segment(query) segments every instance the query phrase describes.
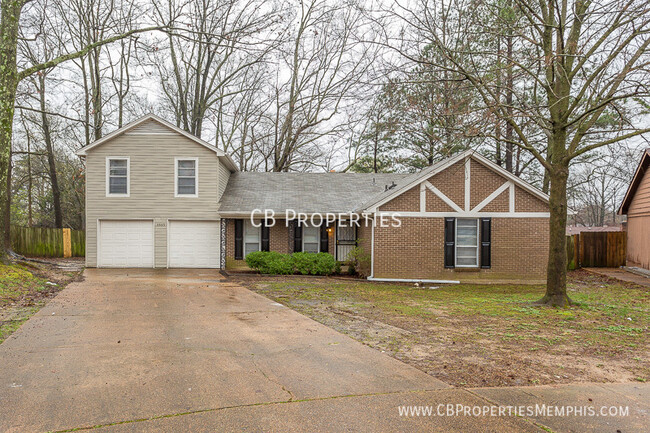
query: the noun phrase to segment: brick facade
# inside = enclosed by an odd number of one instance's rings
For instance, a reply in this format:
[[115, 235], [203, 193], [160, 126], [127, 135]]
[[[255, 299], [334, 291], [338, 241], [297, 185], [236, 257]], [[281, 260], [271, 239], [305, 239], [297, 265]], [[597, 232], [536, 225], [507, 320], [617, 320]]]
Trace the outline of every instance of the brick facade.
[[[541, 280], [545, 277], [548, 258], [548, 217], [530, 218], [492, 217], [491, 269], [469, 268], [444, 269], [444, 218], [424, 216], [401, 217], [402, 227], [375, 227], [374, 242], [374, 277], [379, 278], [465, 280], [480, 279], [508, 280], [525, 278]], [[470, 163], [470, 209], [475, 207], [505, 183], [508, 179], [473, 158]], [[464, 210], [465, 204], [465, 164], [461, 161], [429, 178], [429, 182]], [[379, 211], [408, 212], [419, 211], [420, 205], [419, 185], [380, 206]], [[515, 185], [515, 212], [548, 212], [548, 205], [542, 200], [523, 189]], [[507, 189], [483, 208], [480, 212], [509, 212], [509, 190]], [[426, 212], [452, 212], [451, 208], [427, 188], [425, 207]]]
[[548, 257], [548, 218], [492, 218], [491, 269], [444, 269], [444, 218], [403, 217], [401, 227], [375, 227], [375, 248], [374, 277], [383, 278], [466, 280], [478, 278], [511, 279], [531, 278], [540, 279], [545, 276]]
[[[400, 216], [401, 227], [381, 227], [377, 225], [374, 229], [374, 266], [371, 265], [373, 231], [371, 227], [360, 226], [357, 231], [358, 245], [367, 257], [359, 270], [362, 275], [369, 276], [373, 270], [375, 278], [462, 280], [539, 280], [544, 279], [548, 257], [548, 217], [492, 216], [491, 231], [491, 265], [490, 269], [470, 268], [444, 269], [444, 220], [443, 216]], [[479, 161], [470, 159], [470, 209], [475, 207], [505, 183], [508, 179]], [[427, 180], [461, 208], [465, 210], [465, 161], [460, 161], [431, 177]], [[380, 211], [419, 213], [421, 192], [418, 184], [379, 207]], [[293, 252], [293, 229], [287, 227], [284, 220], [277, 220], [275, 226], [270, 228], [270, 250], [284, 253]], [[547, 203], [519, 186], [515, 186], [515, 212], [549, 212]], [[234, 219], [226, 221], [226, 267], [245, 266], [244, 261], [234, 261]], [[510, 191], [508, 187], [484, 208], [479, 213], [508, 213], [510, 209]], [[425, 212], [455, 213], [453, 209], [426, 187], [425, 192]], [[329, 253], [335, 255], [336, 248], [335, 229], [329, 232]]]

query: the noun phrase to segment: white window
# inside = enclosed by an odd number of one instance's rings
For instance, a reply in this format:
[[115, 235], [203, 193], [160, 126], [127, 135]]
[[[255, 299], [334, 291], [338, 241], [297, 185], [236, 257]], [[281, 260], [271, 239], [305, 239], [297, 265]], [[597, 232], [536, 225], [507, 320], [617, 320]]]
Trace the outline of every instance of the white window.
[[478, 267], [478, 219], [456, 219], [456, 239], [455, 243], [456, 249], [456, 267]]
[[249, 218], [248, 220], [245, 220], [244, 227], [244, 257], [246, 257], [249, 253], [261, 250], [261, 227], [259, 226], [259, 222], [255, 222], [259, 227], [254, 227]]
[[130, 193], [130, 162], [128, 157], [106, 157], [106, 196], [121, 197], [128, 197]]
[[198, 158], [175, 158], [175, 197], [198, 197]]
[[318, 253], [320, 249], [320, 227], [315, 227], [302, 225], [303, 233], [303, 240], [302, 251], [312, 253]]

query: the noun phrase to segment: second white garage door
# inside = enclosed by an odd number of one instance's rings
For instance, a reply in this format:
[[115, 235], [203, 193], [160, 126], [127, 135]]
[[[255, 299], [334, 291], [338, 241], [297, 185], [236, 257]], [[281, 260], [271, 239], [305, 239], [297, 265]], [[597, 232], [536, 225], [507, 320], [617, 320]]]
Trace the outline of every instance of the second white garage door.
[[170, 221], [169, 226], [168, 249], [169, 267], [176, 268], [218, 268], [220, 259], [220, 224], [216, 221]]

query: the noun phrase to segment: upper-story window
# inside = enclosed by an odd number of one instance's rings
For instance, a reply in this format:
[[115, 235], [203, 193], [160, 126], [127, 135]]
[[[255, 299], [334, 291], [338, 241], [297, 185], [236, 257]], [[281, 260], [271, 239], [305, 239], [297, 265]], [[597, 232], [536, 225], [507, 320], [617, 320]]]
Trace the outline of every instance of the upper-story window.
[[128, 157], [106, 157], [106, 196], [124, 197], [128, 197], [130, 193], [130, 161]]
[[198, 197], [198, 158], [175, 158], [175, 197]]

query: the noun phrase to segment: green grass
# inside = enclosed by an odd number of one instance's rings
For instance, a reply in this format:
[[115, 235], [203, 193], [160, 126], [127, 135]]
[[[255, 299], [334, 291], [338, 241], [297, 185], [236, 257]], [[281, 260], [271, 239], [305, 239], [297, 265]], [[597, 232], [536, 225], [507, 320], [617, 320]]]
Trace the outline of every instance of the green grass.
[[47, 285], [45, 280], [34, 275], [25, 267], [17, 265], [6, 265], [0, 264], [0, 343], [19, 328], [25, 321], [39, 310], [44, 304], [41, 294], [45, 291], [52, 289]]
[[320, 301], [326, 304], [337, 302], [361, 315], [383, 315], [389, 323], [391, 318], [416, 322], [422, 326], [443, 321], [460, 328], [471, 323], [472, 332], [458, 337], [465, 340], [492, 338], [524, 344], [531, 350], [559, 345], [577, 346], [611, 354], [634, 350], [647, 345], [647, 334], [650, 327], [650, 290], [612, 282], [607, 283], [578, 281], [569, 284], [569, 295], [578, 305], [563, 309], [531, 305], [543, 295], [543, 286], [509, 285], [448, 285], [434, 289], [404, 285], [334, 280], [288, 280], [266, 281], [257, 290], [291, 307], [292, 300]]

